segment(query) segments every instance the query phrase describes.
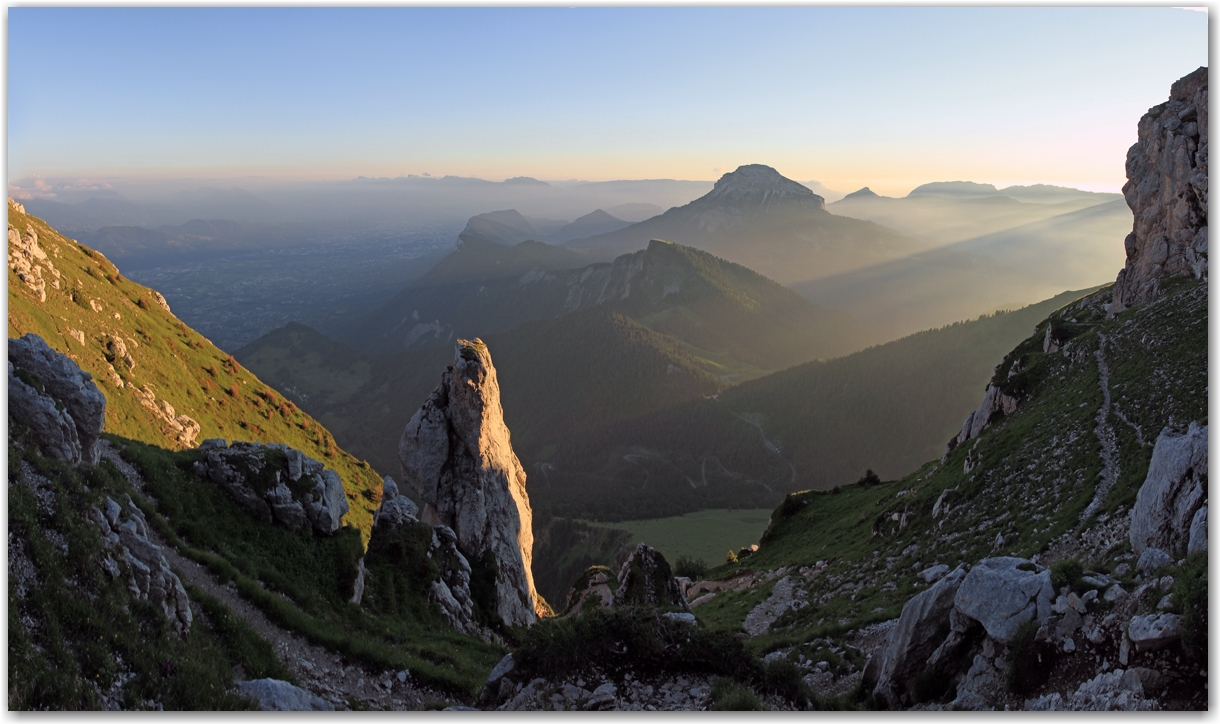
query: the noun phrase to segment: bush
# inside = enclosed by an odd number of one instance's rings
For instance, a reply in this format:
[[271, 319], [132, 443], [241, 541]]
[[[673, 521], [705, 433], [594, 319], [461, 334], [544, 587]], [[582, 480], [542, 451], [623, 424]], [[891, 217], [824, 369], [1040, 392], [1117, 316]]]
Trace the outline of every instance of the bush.
[[727, 552], [726, 559], [726, 564], [734, 564], [738, 562], [738, 555], [731, 550]]
[[1059, 561], [1051, 566], [1051, 582], [1057, 593], [1064, 586], [1070, 586], [1075, 587], [1085, 571], [1083, 565], [1077, 558], [1070, 558]]
[[857, 481], [862, 487], [867, 488], [871, 486], [880, 484], [882, 482], [878, 474], [871, 469], [867, 469], [865, 474]]
[[679, 556], [676, 560], [674, 568], [674, 574], [679, 577], [685, 577], [695, 580], [699, 579], [706, 575], [708, 569], [708, 565], [703, 559], [687, 556]]
[[1187, 654], [1193, 658], [1206, 662], [1208, 655], [1208, 604], [1207, 551], [1199, 551], [1188, 556], [1185, 564], [1175, 578], [1172, 590], [1174, 607], [1182, 616], [1182, 642]]
[[712, 704], [711, 709], [718, 711], [764, 711], [765, 709], [759, 701], [756, 694], [749, 688], [733, 680], [724, 678], [714, 681], [711, 693]]

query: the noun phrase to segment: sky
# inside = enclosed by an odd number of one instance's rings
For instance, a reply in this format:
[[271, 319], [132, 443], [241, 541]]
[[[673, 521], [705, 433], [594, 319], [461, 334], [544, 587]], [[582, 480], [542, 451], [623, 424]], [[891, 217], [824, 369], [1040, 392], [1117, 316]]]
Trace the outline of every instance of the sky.
[[1084, 7], [452, 8], [93, 8], [11, 7], [8, 11], [8, 178], [19, 179], [189, 178], [336, 179], [430, 173], [500, 179], [524, 175], [548, 180], [670, 178], [712, 180], [744, 163], [766, 163], [791, 178], [849, 192], [866, 185], [881, 194], [900, 195], [929, 180], [971, 180], [1002, 185], [1043, 182], [1116, 192], [1125, 180], [1124, 159], [1142, 113], [1167, 99], [1170, 83], [1208, 61], [1207, 13], [1168, 8]]

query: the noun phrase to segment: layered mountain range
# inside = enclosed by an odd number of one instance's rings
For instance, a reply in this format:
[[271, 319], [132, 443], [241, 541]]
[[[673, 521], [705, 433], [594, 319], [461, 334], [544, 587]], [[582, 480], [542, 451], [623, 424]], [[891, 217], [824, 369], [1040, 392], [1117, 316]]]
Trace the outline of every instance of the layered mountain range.
[[[759, 165], [728, 173], [707, 196], [648, 220], [561, 246], [513, 235], [563, 226], [502, 211], [472, 220], [453, 253], [363, 323], [386, 353], [353, 350], [298, 324], [281, 328], [229, 357], [176, 317], [161, 294], [126, 279], [114, 263], [9, 202], [10, 707], [18, 709], [417, 709], [475, 705], [487, 709], [875, 708], [937, 710], [1146, 710], [1207, 707], [1208, 74], [1203, 67], [1172, 85], [1169, 100], [1146, 113], [1128, 158], [1124, 198], [1134, 218], [1115, 283], [860, 349], [874, 332], [715, 251], [734, 249], [778, 265], [848, 264], [917, 247], [950, 261], [966, 253], [827, 212], [821, 197]], [[676, 560], [587, 523], [734, 506], [775, 506], [762, 539], [717, 561]], [[908, 200], [951, 204], [1082, 206], [963, 243], [992, 265], [986, 249], [1112, 217], [1111, 202], [1052, 188], [998, 189], [958, 182], [926, 186]], [[692, 234], [698, 245], [654, 238], [592, 264], [587, 257], [634, 244], [640, 229]], [[550, 547], [579, 547], [593, 565], [574, 577]], [[573, 580], [564, 600], [544, 601], [534, 580], [559, 588], [557, 569]], [[544, 185], [522, 177], [504, 185], [529, 189]], [[860, 192], [843, 202], [876, 202]]]

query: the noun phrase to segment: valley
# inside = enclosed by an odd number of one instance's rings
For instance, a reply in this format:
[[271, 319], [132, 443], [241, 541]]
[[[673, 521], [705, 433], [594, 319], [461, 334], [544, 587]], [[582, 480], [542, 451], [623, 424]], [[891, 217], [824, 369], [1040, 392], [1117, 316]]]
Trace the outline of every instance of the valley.
[[[418, 176], [318, 183], [310, 191], [200, 191], [138, 204], [105, 193], [77, 203], [9, 200], [9, 708], [24, 710], [887, 710], [922, 711], [1207, 709], [1209, 316], [1207, 168], [1208, 68], [1199, 67], [1139, 119], [1122, 195], [1049, 185], [926, 182], [899, 199], [860, 189], [832, 203], [765, 164], [743, 164], [712, 183], [664, 180], [585, 183]], [[311, 222], [293, 217], [328, 198]]]

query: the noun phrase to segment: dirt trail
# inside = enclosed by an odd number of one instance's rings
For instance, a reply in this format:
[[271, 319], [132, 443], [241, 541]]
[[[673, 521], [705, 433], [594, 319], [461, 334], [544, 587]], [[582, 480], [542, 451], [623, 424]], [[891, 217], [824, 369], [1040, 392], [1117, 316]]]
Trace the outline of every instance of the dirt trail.
[[[220, 584], [206, 567], [182, 555], [153, 531], [150, 525], [149, 538], [162, 547], [165, 558], [182, 581], [196, 586], [220, 601], [270, 643], [278, 657], [292, 673], [299, 686], [343, 709], [353, 705], [373, 709], [404, 710], [422, 710], [430, 703], [444, 701], [446, 706], [455, 703], [443, 694], [413, 685], [409, 673], [400, 679], [399, 672], [370, 670], [281, 627], [267, 618], [261, 610], [240, 595], [233, 584]], [[99, 442], [103, 458], [114, 463], [133, 487], [151, 501], [139, 472], [121, 457], [117, 450], [106, 440]]]
[[1080, 520], [1084, 521], [1094, 514], [1104, 505], [1109, 491], [1117, 479], [1119, 468], [1119, 459], [1116, 441], [1116, 435], [1109, 421], [1111, 406], [1111, 395], [1109, 385], [1109, 370], [1105, 358], [1104, 351], [1107, 339], [1104, 334], [1099, 333], [1099, 342], [1096, 356], [1100, 379], [1099, 383], [1103, 396], [1103, 403], [1096, 415], [1096, 425], [1094, 431], [1102, 446], [1101, 454], [1103, 466], [1093, 499], [1081, 513]]

